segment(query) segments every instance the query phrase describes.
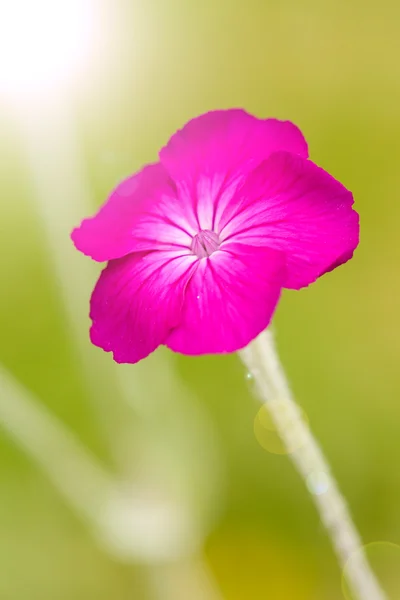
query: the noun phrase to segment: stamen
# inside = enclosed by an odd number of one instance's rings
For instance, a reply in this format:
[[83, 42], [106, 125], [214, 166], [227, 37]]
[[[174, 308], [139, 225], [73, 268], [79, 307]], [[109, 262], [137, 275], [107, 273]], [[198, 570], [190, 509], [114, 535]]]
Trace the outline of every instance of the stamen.
[[214, 232], [210, 230], [203, 230], [194, 236], [192, 241], [191, 248], [192, 252], [199, 258], [203, 258], [208, 257], [219, 248], [220, 244], [219, 236]]

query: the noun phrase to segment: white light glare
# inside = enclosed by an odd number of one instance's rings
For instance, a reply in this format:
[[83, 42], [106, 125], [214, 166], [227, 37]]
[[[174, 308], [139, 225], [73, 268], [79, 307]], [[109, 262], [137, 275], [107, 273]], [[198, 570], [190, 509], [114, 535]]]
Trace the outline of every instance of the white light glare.
[[0, 89], [12, 92], [46, 91], [70, 81], [71, 76], [86, 62], [92, 41], [94, 15], [92, 0], [0, 0]]

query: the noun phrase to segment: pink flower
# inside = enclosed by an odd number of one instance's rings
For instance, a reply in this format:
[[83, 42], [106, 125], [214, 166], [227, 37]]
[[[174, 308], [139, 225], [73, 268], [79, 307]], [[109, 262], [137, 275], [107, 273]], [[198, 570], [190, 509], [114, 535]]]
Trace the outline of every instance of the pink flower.
[[190, 355], [233, 352], [245, 346], [269, 325], [282, 288], [298, 289], [310, 284], [323, 274], [350, 259], [358, 243], [359, 229], [357, 213], [352, 209], [353, 195], [340, 183], [308, 159], [307, 143], [295, 125], [273, 119], [260, 120], [241, 110], [213, 111], [194, 119], [177, 132], [160, 152], [159, 161], [122, 182], [95, 216], [85, 220], [71, 235], [77, 248], [97, 261], [109, 261], [98, 281], [91, 299], [91, 342], [107, 351], [112, 351], [117, 362], [135, 363], [163, 344], [175, 351]]

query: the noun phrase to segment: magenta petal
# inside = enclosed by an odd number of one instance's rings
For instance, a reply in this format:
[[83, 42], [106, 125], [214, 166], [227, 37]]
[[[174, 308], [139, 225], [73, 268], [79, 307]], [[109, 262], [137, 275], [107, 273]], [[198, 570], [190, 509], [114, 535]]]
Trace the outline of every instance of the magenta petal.
[[146, 167], [137, 174], [123, 181], [113, 192], [108, 200], [95, 216], [84, 220], [81, 226], [73, 231], [71, 237], [78, 250], [100, 262], [116, 259], [135, 251], [165, 249], [168, 245], [189, 247], [196, 222], [191, 206], [184, 207], [179, 204], [174, 185], [160, 164], [154, 164]]
[[275, 151], [284, 150], [308, 157], [307, 145], [299, 129], [289, 121], [281, 121], [274, 119], [259, 119], [239, 109], [209, 112], [190, 121], [170, 139], [167, 146], [160, 151], [160, 160], [176, 184], [179, 195], [184, 203], [191, 203], [197, 215], [200, 230], [218, 228], [218, 223], [225, 206], [248, 173]]
[[113, 353], [115, 361], [122, 363], [134, 363], [145, 357], [165, 341], [171, 329], [180, 323], [185, 287], [196, 265], [196, 257], [173, 252], [155, 252], [143, 254], [135, 254], [110, 262], [101, 275], [92, 295], [90, 316], [93, 322], [91, 330], [91, 340], [93, 344]]
[[279, 152], [274, 154], [253, 172], [227, 208], [222, 218], [220, 236], [221, 240], [238, 241], [249, 244], [260, 244], [285, 252], [287, 259], [287, 276], [283, 287], [298, 289], [311, 283], [324, 273], [350, 259], [359, 241], [359, 215], [352, 209], [353, 201], [352, 195], [344, 186], [323, 170], [310, 161], [286, 152]]
[[233, 352], [244, 347], [268, 326], [278, 300], [285, 275], [285, 257], [279, 252], [263, 247], [253, 247], [242, 244], [228, 244], [226, 251], [217, 251], [211, 257], [200, 260], [198, 268], [187, 286], [181, 323], [170, 334], [165, 343], [170, 349], [184, 354], [195, 355], [210, 353], [224, 353]]

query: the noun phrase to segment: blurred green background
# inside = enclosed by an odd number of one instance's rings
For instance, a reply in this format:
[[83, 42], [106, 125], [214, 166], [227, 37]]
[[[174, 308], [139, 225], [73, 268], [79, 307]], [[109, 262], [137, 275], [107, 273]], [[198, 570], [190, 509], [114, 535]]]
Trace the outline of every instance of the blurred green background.
[[398, 224], [400, 217], [400, 5], [393, 0], [363, 1], [159, 0], [98, 2], [94, 6], [95, 52], [82, 72], [62, 90], [2, 94], [0, 104], [0, 365], [0, 600], [129, 600], [262, 600], [336, 600], [342, 598], [341, 574], [309, 496], [287, 456], [277, 454], [257, 442], [252, 425], [260, 407], [247, 385], [243, 368], [236, 356], [180, 357], [162, 349], [137, 366], [119, 366], [88, 341], [88, 298], [99, 269], [74, 251], [68, 237], [71, 228], [103, 202], [111, 189], [124, 177], [156, 158], [158, 149], [188, 118], [214, 108], [243, 107], [256, 115], [290, 119], [300, 126], [309, 143], [311, 158], [352, 189], [361, 218], [361, 244], [352, 261], [301, 292], [284, 292], [275, 321], [279, 350], [297, 398], [332, 465], [372, 559], [392, 599], [400, 598], [400, 489], [399, 462], [400, 250]]

